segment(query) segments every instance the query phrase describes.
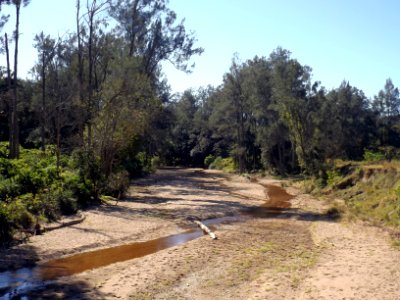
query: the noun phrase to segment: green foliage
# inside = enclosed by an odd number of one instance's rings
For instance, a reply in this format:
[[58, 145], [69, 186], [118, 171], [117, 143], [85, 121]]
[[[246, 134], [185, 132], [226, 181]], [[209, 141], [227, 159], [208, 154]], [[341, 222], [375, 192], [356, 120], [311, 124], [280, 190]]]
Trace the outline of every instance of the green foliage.
[[327, 176], [327, 185], [332, 187], [335, 184], [340, 180], [343, 178], [338, 169], [331, 169], [333, 170], [329, 170], [326, 172]]
[[214, 155], [210, 154], [204, 159], [204, 164], [206, 167], [210, 167], [211, 164], [215, 161], [216, 157]]
[[[318, 82], [312, 82], [311, 68], [293, 58], [288, 50], [277, 48], [267, 57], [258, 57], [242, 62], [235, 56], [230, 69], [224, 77], [222, 85], [216, 89], [210, 89], [205, 94], [187, 91], [175, 102], [171, 103], [167, 108], [172, 118], [168, 119], [168, 134], [166, 138], [171, 146], [166, 153], [167, 161], [177, 165], [194, 165], [199, 162], [204, 163], [205, 158], [211, 154], [223, 157], [232, 156], [240, 172], [250, 172], [264, 167], [275, 173], [284, 175], [301, 173], [322, 178], [323, 184], [326, 180], [327, 161], [339, 159], [348, 160], [362, 160], [365, 149], [379, 149], [386, 159], [394, 159], [399, 156], [396, 149], [400, 148], [399, 95], [398, 90], [389, 79], [373, 110], [364, 92], [345, 81], [336, 88], [328, 91]], [[365, 158], [369, 160], [376, 160], [377, 156], [367, 151]]]
[[160, 166], [161, 160], [159, 156], [149, 156], [145, 151], [140, 151], [135, 154], [131, 154], [125, 158], [121, 165], [124, 169], [128, 171], [130, 179], [131, 178], [137, 177], [153, 173]]
[[90, 202], [91, 196], [90, 184], [87, 183], [88, 180], [83, 181], [81, 175], [77, 172], [70, 170], [66, 170], [60, 174], [61, 177], [64, 184], [64, 189], [71, 191], [72, 195], [76, 199], [78, 204], [82, 206], [86, 206]]
[[8, 206], [7, 208], [9, 217], [9, 219], [16, 227], [21, 228], [27, 229], [31, 228], [35, 221], [34, 217], [33, 217], [32, 213], [29, 212], [26, 205], [22, 199], [15, 199], [17, 200], [11, 202]]
[[[87, 21], [78, 20], [78, 35], [73, 37], [54, 38], [42, 32], [35, 37], [35, 47], [38, 52], [37, 62], [33, 68], [35, 80], [29, 81], [20, 80], [13, 85], [17, 94], [14, 103], [18, 109], [6, 109], [4, 102], [2, 110], [8, 112], [1, 116], [0, 133], [4, 139], [10, 138], [11, 150], [7, 143], [0, 143], [0, 203], [22, 212], [43, 216], [54, 220], [61, 213], [67, 214], [74, 213], [78, 207], [100, 202], [100, 196], [104, 193], [123, 195], [129, 184], [128, 174], [133, 177], [154, 172], [163, 159], [158, 156], [163, 145], [169, 144], [166, 140], [165, 104], [170, 101], [169, 89], [162, 76], [161, 61], [169, 61], [183, 71], [190, 71], [189, 62], [192, 56], [203, 53], [203, 49], [195, 46], [195, 36], [186, 29], [166, 0], [158, 1], [145, 1], [137, 5], [129, 1], [108, 1], [83, 7], [79, 14], [90, 16]], [[2, 99], [6, 96], [6, 78], [2, 77]], [[113, 18], [113, 29], [106, 28], [106, 18]], [[27, 148], [41, 146], [41, 150], [19, 148], [18, 143]], [[16, 218], [28, 220], [21, 212]], [[202, 162], [204, 158], [201, 153], [197, 159]], [[14, 118], [6, 114], [15, 111]], [[88, 43], [75, 43], [87, 39]], [[17, 98], [25, 100], [17, 103]]]
[[151, 159], [151, 171], [152, 173], [156, 171], [161, 165], [161, 160], [159, 156], [153, 156]]
[[74, 187], [75, 192], [79, 195], [78, 199], [81, 205], [87, 205], [93, 202], [99, 202], [99, 198], [106, 185], [106, 178], [104, 173], [101, 168], [101, 164], [100, 157], [96, 156], [94, 152], [90, 150], [76, 150], [73, 155], [74, 160], [74, 164], [77, 168], [79, 173], [79, 179]]
[[[70, 189], [65, 189], [65, 185], [61, 185], [58, 181], [58, 183], [52, 185], [49, 189], [44, 195], [47, 199], [47, 203], [53, 203], [57, 206], [54, 207], [55, 211], [59, 211], [64, 215], [71, 215], [77, 212], [78, 205], [77, 198], [74, 197], [74, 192]], [[49, 214], [48, 215], [49, 218]]]
[[363, 157], [365, 161], [370, 162], [372, 162], [381, 161], [385, 159], [385, 157], [384, 153], [376, 151], [366, 150], [365, 151]]
[[8, 147], [8, 143], [2, 142], [0, 142], [0, 158], [8, 158], [8, 151], [9, 153]]
[[5, 201], [14, 197], [20, 194], [21, 194], [22, 189], [21, 185], [17, 182], [16, 182], [14, 178], [6, 178], [2, 177], [0, 181], [0, 201]]
[[[122, 169], [106, 177], [101, 168], [101, 160], [89, 151], [76, 151], [71, 157], [61, 156], [58, 172], [55, 155], [51, 153], [51, 146], [44, 154], [43, 151], [22, 149], [20, 159], [12, 160], [1, 157], [1, 143], [0, 145], [0, 168], [1, 172], [0, 179], [0, 221], [1, 225], [0, 242], [5, 242], [11, 237], [13, 228], [21, 228], [28, 229], [34, 227], [35, 218], [44, 218], [48, 220], [56, 220], [61, 214], [66, 215], [75, 214], [78, 208], [99, 201], [101, 194], [111, 195], [119, 198], [123, 197], [129, 186], [129, 173]], [[155, 167], [158, 163], [158, 157], [148, 161], [148, 170]], [[144, 154], [138, 154], [138, 161], [145, 161]]]
[[228, 158], [217, 157], [210, 165], [209, 168], [212, 169], [222, 170], [226, 172], [233, 173], [237, 170], [237, 168], [233, 159], [233, 158], [228, 157]]
[[129, 187], [129, 174], [126, 170], [122, 170], [122, 171], [117, 172], [110, 175], [108, 179], [108, 183], [106, 188], [105, 190], [105, 194], [112, 196], [118, 199], [119, 199], [125, 196], [125, 194]]
[[137, 161], [139, 169], [137, 171], [142, 175], [149, 174], [155, 171], [154, 167], [152, 163], [153, 162], [152, 159], [154, 159], [145, 152], [139, 152], [135, 157]]
[[[36, 218], [44, 218], [48, 220], [55, 220], [62, 214], [70, 215], [76, 212], [79, 206], [83, 206], [92, 202], [105, 188], [106, 182], [103, 175], [101, 175], [99, 167], [88, 153], [79, 153], [72, 157], [62, 156], [57, 169], [56, 157], [50, 146], [47, 151], [21, 149], [21, 155], [19, 159], [10, 160], [1, 156], [5, 144], [0, 142], [0, 199], [2, 230], [0, 239], [5, 242], [12, 233], [12, 228], [32, 228]], [[115, 182], [127, 183], [120, 176]]]
[[386, 159], [390, 161], [390, 160], [397, 159], [397, 160], [400, 159], [400, 149], [397, 148], [392, 146], [383, 146], [378, 149], [384, 154], [385, 158]]
[[313, 186], [311, 191], [318, 195], [330, 195], [334, 198], [345, 199], [345, 205], [338, 207], [340, 215], [353, 216], [374, 224], [384, 224], [394, 226], [400, 226], [400, 179], [399, 166], [398, 162], [383, 163], [365, 163], [363, 164], [346, 162], [348, 163], [337, 165], [327, 172], [327, 186], [318, 189], [315, 185], [316, 179], [307, 181], [307, 187]]
[[8, 242], [12, 239], [12, 229], [11, 222], [6, 204], [0, 202], [0, 244], [2, 244]]

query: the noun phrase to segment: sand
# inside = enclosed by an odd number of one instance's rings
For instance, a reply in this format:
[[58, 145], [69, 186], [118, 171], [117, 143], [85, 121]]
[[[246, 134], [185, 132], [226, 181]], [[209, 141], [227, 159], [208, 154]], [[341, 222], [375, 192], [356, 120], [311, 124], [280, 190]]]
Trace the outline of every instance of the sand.
[[[289, 187], [288, 192], [294, 195], [292, 206], [279, 214], [256, 218], [246, 218], [239, 222], [220, 224], [213, 228], [219, 240], [212, 240], [207, 236], [140, 258], [114, 264], [57, 280], [40, 290], [29, 292], [30, 299], [261, 299], [400, 299], [400, 251], [392, 247], [388, 235], [382, 230], [357, 223], [349, 223], [333, 220], [325, 213], [330, 205]], [[217, 171], [194, 169], [164, 169], [151, 176], [132, 183], [127, 199], [118, 203], [110, 202], [106, 205], [83, 212], [86, 218], [82, 223], [52, 231], [40, 236], [31, 237], [28, 242], [1, 253], [2, 266], [15, 267], [34, 261], [41, 262], [82, 252], [161, 237], [181, 232], [193, 226], [193, 219], [206, 219], [239, 214], [242, 210], [262, 205], [268, 198], [267, 184], [282, 184], [277, 180], [266, 178], [250, 179]]]

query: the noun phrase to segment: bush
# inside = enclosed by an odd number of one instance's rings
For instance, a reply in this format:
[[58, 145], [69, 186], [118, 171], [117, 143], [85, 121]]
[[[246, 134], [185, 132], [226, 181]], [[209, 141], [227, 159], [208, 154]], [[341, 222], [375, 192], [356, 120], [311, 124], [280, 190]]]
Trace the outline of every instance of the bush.
[[125, 194], [129, 187], [129, 173], [125, 170], [111, 174], [110, 177], [109, 175], [107, 187], [105, 193], [106, 194], [114, 197], [120, 199], [120, 198], [125, 196]]
[[82, 198], [79, 200], [84, 200], [88, 202], [81, 204], [88, 204], [91, 202], [98, 202], [100, 199], [100, 195], [102, 191], [106, 186], [106, 179], [101, 168], [101, 163], [99, 157], [95, 155], [93, 151], [79, 150], [74, 152], [73, 159], [74, 157], [74, 165], [78, 168], [79, 172], [79, 179], [77, 187], [79, 191], [77, 192], [84, 192], [86, 198]]
[[385, 157], [384, 153], [376, 151], [366, 150], [365, 151], [363, 157], [365, 161], [372, 162], [381, 161], [385, 159]]
[[12, 239], [12, 229], [10, 221], [8, 217], [7, 207], [4, 203], [0, 203], [0, 243], [2, 244], [8, 242]]
[[3, 158], [8, 158], [9, 148], [9, 143], [7, 142], [0, 142], [0, 157]]
[[139, 152], [133, 155], [129, 154], [122, 162], [120, 166], [127, 170], [131, 178], [139, 177], [145, 175], [155, 172], [160, 165], [161, 161], [159, 157], [155, 156], [151, 157], [144, 152]]
[[35, 219], [33, 215], [28, 211], [26, 206], [21, 199], [17, 199], [9, 204], [7, 208], [8, 212], [9, 220], [11, 222], [17, 227], [27, 229], [32, 228], [34, 223], [35, 223]]
[[226, 158], [218, 157], [210, 164], [209, 168], [212, 169], [214, 169], [223, 170], [223, 171], [232, 173], [236, 171], [236, 167], [233, 158]]
[[58, 208], [62, 215], [71, 215], [76, 213], [78, 208], [77, 204], [77, 200], [73, 197], [73, 192], [69, 190], [65, 190], [61, 188], [62, 189], [56, 189], [52, 194], [58, 204]]
[[21, 194], [22, 190], [22, 189], [21, 185], [16, 182], [14, 178], [1, 178], [0, 181], [0, 201], [6, 201], [7, 199], [11, 199]]
[[9, 171], [12, 167], [10, 160], [6, 158], [0, 156], [0, 174], [4, 176], [7, 176], [9, 172]]
[[382, 146], [384, 147], [379, 147], [379, 151], [384, 155], [385, 159], [390, 160], [388, 161], [395, 159], [400, 159], [400, 151], [399, 149], [392, 146]]
[[152, 173], [156, 171], [160, 166], [161, 165], [161, 161], [159, 156], [153, 156], [151, 159], [151, 171]]
[[[20, 159], [11, 160], [7, 158], [8, 150], [4, 143], [0, 143], [0, 243], [10, 240], [12, 236], [12, 230], [20, 228], [31, 228], [39, 217], [49, 220], [56, 220], [61, 214], [68, 215], [76, 213], [78, 207], [84, 207], [94, 202], [99, 202], [101, 193], [105, 193], [119, 198], [124, 196], [129, 186], [129, 172], [123, 169], [106, 177], [99, 157], [93, 151], [79, 150], [74, 152], [72, 156], [61, 155], [58, 169], [54, 150], [50, 145], [45, 152], [36, 149], [30, 150], [21, 148]], [[134, 159], [142, 173], [155, 171], [159, 164], [159, 158], [148, 156], [142, 152], [134, 154]]]
[[208, 169], [210, 166], [215, 160], [216, 159], [214, 155], [211, 154], [207, 156], [204, 160], [204, 164]]
[[75, 172], [68, 170], [69, 171], [64, 171], [61, 175], [64, 184], [63, 188], [71, 192], [73, 198], [77, 199], [77, 205], [85, 206], [89, 204], [92, 199], [92, 193], [89, 187], [92, 185], [87, 178], [85, 182], [84, 182], [79, 174]]
[[327, 178], [326, 179], [327, 185], [329, 186], [333, 186], [338, 181], [344, 177], [342, 176], [341, 176], [337, 169], [331, 169], [333, 170], [328, 170], [326, 173]]

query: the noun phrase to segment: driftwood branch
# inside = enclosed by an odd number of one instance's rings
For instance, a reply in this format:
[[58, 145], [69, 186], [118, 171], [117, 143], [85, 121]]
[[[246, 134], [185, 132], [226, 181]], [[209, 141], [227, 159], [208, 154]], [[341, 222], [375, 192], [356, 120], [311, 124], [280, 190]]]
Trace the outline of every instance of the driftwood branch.
[[78, 224], [82, 222], [86, 219], [86, 216], [82, 214], [83, 215], [80, 215], [78, 219], [76, 219], [69, 221], [60, 222], [46, 226], [42, 226], [37, 219], [36, 223], [33, 228], [29, 229], [18, 229], [18, 231], [26, 234], [27, 235], [39, 235], [45, 232], [46, 232]]
[[206, 225], [201, 222], [197, 220], [195, 220], [194, 223], [196, 223], [203, 231], [203, 232], [208, 234], [213, 239], [217, 239], [217, 237]]
[[42, 231], [45, 232], [54, 230], [78, 224], [82, 222], [86, 219], [86, 216], [82, 214], [79, 219], [71, 220], [72, 221], [61, 222], [57, 224], [53, 225], [48, 225], [50, 226], [43, 227]]

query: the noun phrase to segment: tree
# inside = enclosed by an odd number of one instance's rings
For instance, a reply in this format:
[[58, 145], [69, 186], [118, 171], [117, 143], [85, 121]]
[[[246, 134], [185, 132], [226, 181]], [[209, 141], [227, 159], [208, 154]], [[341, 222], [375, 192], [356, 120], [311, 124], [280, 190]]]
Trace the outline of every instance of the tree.
[[[12, 90], [11, 79], [10, 59], [9, 56], [9, 45], [8, 36], [5, 32], [4, 37], [0, 37], [0, 40], [1, 44], [0, 53], [6, 53], [6, 88], [2, 95], [3, 97], [2, 101], [3, 100], [1, 104], [8, 113], [9, 109], [10, 99], [11, 88]], [[0, 17], [0, 33], [3, 29], [4, 25], [8, 22], [9, 16], [10, 15], [3, 15], [3, 13]], [[2, 8], [2, 4], [6, 2], [4, 0], [0, 0], [0, 13]], [[10, 122], [10, 116], [9, 118], [9, 124]]]
[[128, 43], [127, 48], [127, 53], [129, 57], [137, 56], [141, 58], [143, 71], [149, 76], [153, 78], [157, 74], [160, 61], [168, 60], [178, 68], [184, 71], [189, 71], [188, 61], [194, 55], [203, 53], [203, 48], [194, 48], [195, 40], [193, 34], [187, 34], [185, 28], [183, 21], [175, 25], [177, 17], [176, 13], [167, 7], [168, 0], [114, 0], [110, 7], [110, 13], [118, 23], [117, 29], [120, 35], [126, 39]]
[[18, 111], [17, 107], [18, 103], [18, 62], [19, 40], [20, 11], [21, 6], [25, 6], [29, 4], [30, 0], [6, 0], [0, 2], [0, 5], [4, 3], [6, 4], [15, 6], [15, 19], [16, 19], [14, 35], [14, 41], [15, 45], [14, 52], [14, 61], [13, 84], [13, 93], [10, 105], [9, 106], [10, 122], [9, 126], [10, 130], [10, 152], [9, 154], [10, 158], [19, 158], [19, 136], [18, 115]]
[[[87, 127], [87, 145], [90, 150], [92, 143], [92, 120], [94, 116], [95, 103], [94, 102], [94, 93], [96, 88], [98, 88], [98, 85], [95, 85], [95, 75], [96, 61], [95, 52], [96, 42], [98, 38], [96, 35], [99, 28], [99, 24], [104, 20], [96, 20], [95, 18], [98, 14], [107, 9], [107, 5], [109, 4], [109, 1], [103, 1], [97, 2], [97, 0], [87, 1], [87, 15], [86, 20], [88, 28], [88, 38], [87, 42], [88, 50], [88, 82], [87, 86], [88, 90], [87, 111], [88, 112]], [[102, 34], [101, 29], [98, 34]]]
[[383, 90], [379, 91], [378, 95], [374, 97], [373, 108], [378, 112], [381, 117], [388, 118], [394, 117], [400, 115], [400, 96], [398, 88], [395, 87], [391, 79], [387, 79]]
[[[84, 102], [84, 64], [82, 40], [81, 16], [80, 14], [81, 4], [80, 0], [76, 0], [76, 25], [77, 33], [76, 31], [77, 39], [77, 48], [78, 64], [77, 81], [79, 86], [78, 91], [79, 89], [79, 98], [78, 102], [81, 106]], [[78, 112], [79, 118], [79, 142], [80, 146], [84, 146], [84, 128], [85, 120], [84, 113], [82, 110]]]
[[288, 129], [289, 135], [292, 145], [293, 159], [295, 153], [299, 164], [302, 169], [309, 173], [314, 173], [318, 171], [318, 159], [316, 155], [315, 146], [313, 142], [314, 132], [316, 129], [312, 116], [317, 107], [313, 101], [310, 78], [312, 69], [307, 66], [303, 66], [296, 60], [290, 58], [290, 51], [279, 48], [271, 54], [270, 58], [272, 66], [272, 79], [273, 83], [272, 96], [275, 105], [280, 115]]
[[172, 109], [174, 120], [174, 125], [171, 129], [172, 141], [170, 149], [167, 150], [171, 153], [168, 154], [174, 158], [174, 160], [170, 162], [177, 165], [195, 165], [198, 163], [193, 160], [191, 153], [195, 146], [197, 137], [196, 130], [197, 129], [194, 123], [195, 115], [198, 109], [198, 101], [197, 96], [193, 90], [186, 90], [181, 96], [179, 100], [171, 104], [170, 107]]
[[379, 144], [383, 146], [387, 145], [396, 147], [400, 146], [399, 131], [398, 127], [400, 114], [400, 94], [398, 88], [394, 86], [392, 81], [389, 77], [386, 81], [384, 88], [374, 98], [372, 105], [373, 109], [377, 115], [377, 120]]
[[347, 82], [343, 81], [339, 88], [330, 91], [327, 95], [328, 107], [328, 113], [330, 120], [330, 125], [327, 129], [331, 142], [331, 146], [327, 148], [328, 156], [345, 159], [359, 159], [363, 157], [364, 150], [371, 141], [371, 134], [373, 133], [371, 115], [368, 109], [368, 103], [367, 99], [362, 91], [352, 86]]
[[46, 79], [48, 71], [48, 67], [50, 63], [54, 58], [57, 46], [55, 40], [50, 38], [50, 36], [45, 36], [42, 30], [41, 34], [36, 35], [34, 39], [35, 43], [34, 47], [38, 50], [39, 58], [39, 64], [37, 72], [40, 73], [41, 81], [41, 93], [42, 95], [41, 99], [40, 116], [40, 121], [41, 125], [40, 132], [41, 147], [42, 151], [45, 151], [45, 136], [47, 119], [46, 104]]

